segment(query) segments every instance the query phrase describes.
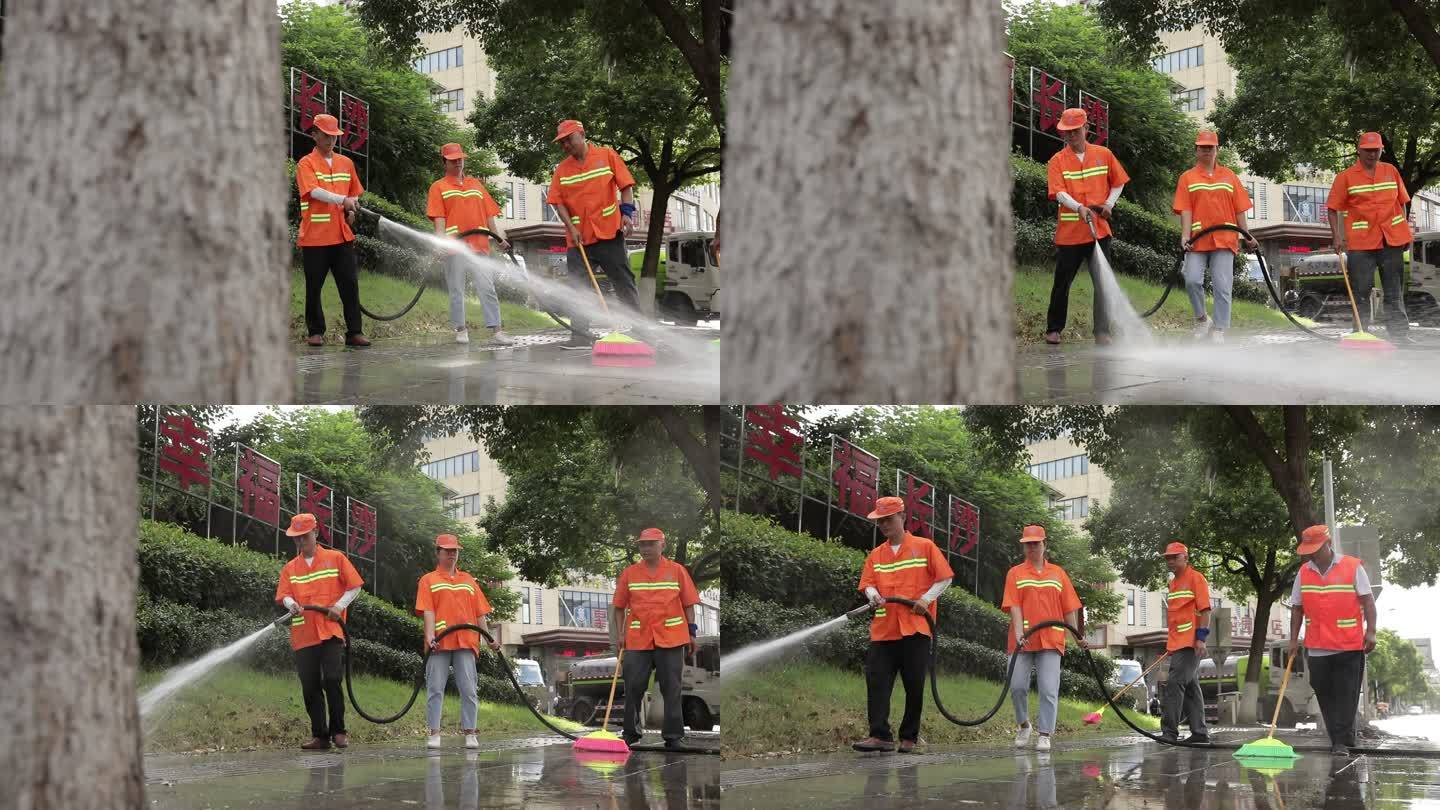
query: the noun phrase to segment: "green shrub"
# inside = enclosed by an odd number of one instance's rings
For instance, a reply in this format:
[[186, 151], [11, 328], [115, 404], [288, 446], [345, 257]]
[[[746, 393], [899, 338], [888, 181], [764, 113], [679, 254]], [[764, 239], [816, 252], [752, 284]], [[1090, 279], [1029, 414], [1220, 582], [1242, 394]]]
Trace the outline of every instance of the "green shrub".
[[245, 636], [260, 628], [258, 622], [245, 619], [223, 609], [199, 610], [140, 591], [137, 601], [137, 634], [142, 664], [151, 667], [166, 667], [201, 655]]
[[[1177, 272], [1177, 257], [1172, 253], [1161, 253], [1147, 247], [1122, 240], [1117, 237], [1111, 240], [1111, 254], [1113, 267], [1116, 272], [1144, 279], [1157, 284], [1165, 284], [1168, 279]], [[1181, 285], [1177, 277], [1177, 286]]]

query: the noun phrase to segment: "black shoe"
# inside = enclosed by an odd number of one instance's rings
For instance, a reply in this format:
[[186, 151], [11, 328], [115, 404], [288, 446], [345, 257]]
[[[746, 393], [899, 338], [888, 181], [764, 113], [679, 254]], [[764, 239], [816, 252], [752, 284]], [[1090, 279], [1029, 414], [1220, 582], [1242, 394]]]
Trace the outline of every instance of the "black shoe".
[[869, 737], [865, 739], [852, 744], [852, 748], [857, 751], [864, 752], [893, 752], [895, 749], [895, 743], [891, 740], [885, 740], [873, 737]]
[[644, 737], [640, 735], [627, 735], [629, 734], [621, 736], [627, 746], [633, 746], [639, 743]]
[[1167, 732], [1163, 732], [1160, 736], [1161, 741], [1172, 744], [1178, 742], [1178, 735]]
[[1333, 744], [1330, 752], [1332, 756], [1347, 757], [1347, 759], [1350, 755], [1349, 749], [1343, 744]]
[[1187, 744], [1210, 744], [1211, 741], [1207, 734], [1192, 734], [1182, 741]]
[[664, 742], [664, 747], [666, 750], [675, 751], [680, 750], [683, 746], [683, 739], [666, 739]]

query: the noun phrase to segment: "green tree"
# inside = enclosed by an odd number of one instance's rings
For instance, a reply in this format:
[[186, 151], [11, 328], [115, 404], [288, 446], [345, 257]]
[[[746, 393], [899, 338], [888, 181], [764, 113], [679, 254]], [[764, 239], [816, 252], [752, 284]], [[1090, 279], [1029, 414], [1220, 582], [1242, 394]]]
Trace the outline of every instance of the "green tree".
[[1354, 162], [1356, 136], [1360, 131], [1379, 130], [1385, 140], [1384, 160], [1395, 164], [1412, 195], [1440, 176], [1440, 141], [1435, 136], [1436, 110], [1440, 105], [1440, 73], [1433, 70], [1423, 49], [1411, 39], [1401, 38], [1384, 49], [1348, 53], [1345, 34], [1328, 15], [1320, 11], [1261, 37], [1247, 37], [1246, 46], [1225, 55], [1236, 75], [1237, 92], [1234, 98], [1219, 97], [1210, 119], [1255, 173], [1278, 180], [1293, 178], [1298, 164], [1340, 172]]
[[718, 578], [719, 551], [712, 548], [718, 498], [718, 408], [671, 406], [649, 407], [407, 407], [371, 406], [361, 409], [360, 420], [393, 445], [392, 458], [408, 465], [423, 455], [423, 437], [466, 432], [482, 443], [508, 477], [504, 504], [488, 503], [483, 524], [494, 547], [506, 554], [528, 581], [553, 584], [571, 570], [614, 576], [621, 566], [637, 559], [633, 540], [644, 527], [659, 526], [667, 535], [667, 555], [688, 566], [697, 584]]
[[[501, 173], [493, 152], [474, 149], [472, 135], [441, 112], [432, 95], [444, 88], [413, 69], [409, 62], [386, 53], [352, 13], [342, 6], [317, 6], [303, 0], [292, 0], [280, 8], [282, 28], [281, 51], [286, 73], [283, 81], [288, 93], [288, 67], [297, 67], [329, 83], [332, 111], [340, 89], [369, 103], [371, 128], [368, 147], [371, 163], [369, 191], [397, 202], [413, 211], [423, 211], [429, 185], [444, 173], [438, 150], [447, 142], [462, 143], [470, 154], [466, 172], [483, 179]], [[505, 198], [499, 187], [486, 183], [492, 195], [503, 205]]]
[[[606, 41], [577, 20], [565, 20], [524, 38], [486, 37], [485, 48], [498, 85], [494, 100], [477, 97], [469, 118], [480, 142], [494, 147], [514, 175], [539, 183], [548, 180], [554, 166], [564, 157], [553, 142], [555, 121], [574, 117], [585, 123], [587, 139], [616, 149], [652, 192], [651, 212], [664, 212], [672, 193], [719, 171], [721, 154], [718, 132], [701, 107], [702, 99], [696, 80], [685, 71], [684, 60], [675, 49], [643, 47], [627, 58], [625, 70], [613, 70]], [[651, 216], [642, 276], [655, 277], [664, 230], [664, 216]], [[658, 23], [641, 18], [633, 24], [659, 38]]]
[[1375, 689], [1374, 699], [1392, 703], [1400, 701], [1413, 705], [1424, 705], [1429, 696], [1429, 687], [1425, 677], [1423, 660], [1417, 647], [1411, 642], [1402, 638], [1391, 629], [1382, 629], [1377, 633], [1375, 650], [1367, 659], [1370, 679]]
[[1071, 89], [1082, 88], [1110, 102], [1110, 138], [1107, 142], [1131, 177], [1124, 195], [1168, 216], [1176, 178], [1193, 164], [1196, 127], [1172, 99], [1172, 92], [1178, 88], [1172, 80], [1154, 71], [1148, 62], [1122, 50], [1113, 35], [1084, 7], [1035, 2], [1011, 8], [1008, 20], [1009, 50], [1018, 65], [1037, 65], [1066, 81]]

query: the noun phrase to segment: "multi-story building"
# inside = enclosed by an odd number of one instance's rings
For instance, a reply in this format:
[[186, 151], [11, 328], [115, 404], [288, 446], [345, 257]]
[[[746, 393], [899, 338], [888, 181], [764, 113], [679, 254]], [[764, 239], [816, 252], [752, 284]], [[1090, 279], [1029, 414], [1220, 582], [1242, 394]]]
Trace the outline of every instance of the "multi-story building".
[[[606, 652], [609, 647], [609, 608], [614, 592], [614, 579], [577, 575], [557, 587], [548, 587], [515, 577], [501, 585], [519, 593], [521, 604], [515, 620], [498, 623], [498, 637], [506, 656], [538, 660], [549, 684], [575, 658]], [[421, 471], [443, 484], [460, 520], [478, 528], [488, 498], [503, 502], [506, 492], [506, 477], [482, 445], [465, 434], [430, 438], [423, 443], [431, 460], [421, 465]], [[696, 612], [699, 635], [719, 635], [719, 593], [716, 588], [703, 591]]]

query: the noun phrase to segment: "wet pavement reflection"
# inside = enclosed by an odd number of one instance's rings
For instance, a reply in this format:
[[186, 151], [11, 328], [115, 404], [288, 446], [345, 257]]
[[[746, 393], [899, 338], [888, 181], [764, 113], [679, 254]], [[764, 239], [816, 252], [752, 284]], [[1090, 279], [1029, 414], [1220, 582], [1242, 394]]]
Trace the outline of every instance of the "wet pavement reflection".
[[578, 757], [568, 743], [474, 751], [453, 747], [432, 752], [411, 744], [312, 754], [285, 752], [195, 756], [150, 756], [146, 757], [147, 806], [159, 810], [182, 808], [300, 808], [307, 810], [408, 807], [426, 810], [472, 810], [476, 808], [611, 808], [673, 810], [713, 810], [719, 807], [719, 757], [662, 753], [633, 753], [624, 758]]
[[807, 760], [727, 761], [721, 779], [725, 808], [780, 808], [799, 807], [854, 808], [913, 807], [923, 804], [1003, 808], [1085, 808], [1193, 810], [1316, 808], [1440, 808], [1440, 760], [1401, 756], [1333, 758], [1327, 754], [1306, 754], [1287, 770], [1257, 770], [1237, 764], [1230, 751], [1170, 748], [1131, 739], [1112, 742], [1062, 744], [1049, 754], [993, 747], [948, 749], [907, 757], [892, 755], [843, 755]]

